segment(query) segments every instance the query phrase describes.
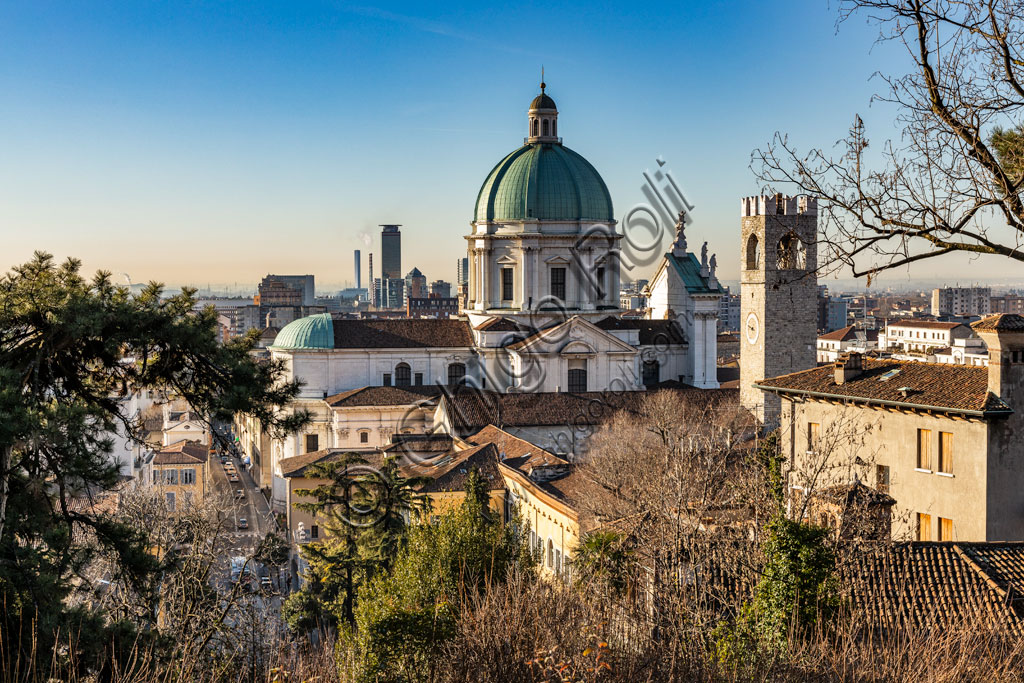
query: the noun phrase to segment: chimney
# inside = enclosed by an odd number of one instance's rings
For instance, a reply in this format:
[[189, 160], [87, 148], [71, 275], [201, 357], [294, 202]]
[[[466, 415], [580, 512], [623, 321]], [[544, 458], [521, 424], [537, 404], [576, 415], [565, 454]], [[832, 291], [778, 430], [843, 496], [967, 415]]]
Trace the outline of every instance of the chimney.
[[834, 380], [836, 385], [843, 385], [848, 381], [857, 377], [863, 372], [863, 359], [861, 354], [857, 352], [852, 352], [841, 357], [835, 364], [835, 373]]
[[972, 327], [985, 343], [989, 352], [988, 379], [988, 390], [1005, 401], [1016, 411], [1021, 411], [1021, 406], [1015, 405], [1017, 397], [1024, 397], [1024, 316], [1016, 314], [997, 314], [973, 323]]

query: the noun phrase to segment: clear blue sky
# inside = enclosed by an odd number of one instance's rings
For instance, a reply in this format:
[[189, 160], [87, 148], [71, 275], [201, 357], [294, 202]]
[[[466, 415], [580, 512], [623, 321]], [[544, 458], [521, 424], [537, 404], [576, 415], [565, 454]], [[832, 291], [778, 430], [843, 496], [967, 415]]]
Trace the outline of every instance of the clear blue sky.
[[[560, 131], [566, 144], [590, 159], [608, 183], [619, 215], [641, 199], [641, 173], [661, 154], [696, 207], [690, 245], [708, 240], [725, 278], [734, 278], [738, 264], [738, 198], [759, 190], [748, 167], [750, 151], [785, 130], [802, 146], [829, 145], [844, 134], [855, 112], [865, 117], [875, 138], [892, 135], [891, 112], [869, 107], [873, 71], [898, 67], [902, 56], [890, 48], [871, 48], [875, 31], [860, 21], [835, 29], [835, 8], [816, 0], [785, 2], [581, 3], [351, 5], [339, 2], [80, 2], [35, 0], [0, 3], [0, 269], [25, 260], [35, 248], [82, 258], [86, 266], [174, 284], [255, 282], [267, 272], [315, 273], [319, 289], [351, 281], [353, 248], [379, 250], [377, 223], [404, 223], [404, 270], [417, 266], [430, 278], [453, 279], [480, 183], [496, 161], [523, 142], [526, 106], [536, 93], [542, 63], [560, 111]], [[949, 277], [967, 279], [975, 268], [950, 260]]]

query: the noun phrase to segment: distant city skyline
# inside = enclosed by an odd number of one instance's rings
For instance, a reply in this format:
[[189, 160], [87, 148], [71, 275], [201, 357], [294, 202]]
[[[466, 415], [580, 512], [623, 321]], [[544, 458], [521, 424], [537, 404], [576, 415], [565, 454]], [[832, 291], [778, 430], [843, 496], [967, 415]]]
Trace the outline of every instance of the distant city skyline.
[[[322, 290], [355, 281], [353, 249], [374, 255], [379, 278], [382, 253], [378, 224], [402, 224], [404, 275], [415, 265], [431, 279], [456, 280], [452, 259], [463, 255], [479, 185], [496, 162], [523, 142], [526, 105], [537, 92], [541, 64], [560, 111], [559, 135], [594, 164], [609, 186], [618, 218], [643, 199], [641, 174], [663, 157], [694, 206], [690, 243], [708, 242], [724, 281], [738, 278], [740, 198], [761, 191], [748, 168], [750, 150], [765, 145], [776, 131], [788, 132], [800, 148], [832, 146], [859, 113], [874, 143], [895, 135], [892, 109], [868, 103], [881, 84], [868, 79], [878, 70], [900, 73], [907, 60], [894, 45], [875, 45], [875, 28], [853, 21], [835, 29], [836, 8], [808, 0], [777, 5], [749, 2], [602, 6], [572, 3], [525, 13], [513, 7], [477, 5], [298, 8], [261, 2], [235, 6], [145, 6], [120, 1], [102, 7], [15, 3], [0, 7], [6, 40], [0, 45], [0, 116], [4, 153], [0, 166], [0, 234], [5, 242], [0, 272], [29, 259], [36, 249], [82, 259], [86, 272], [103, 269], [136, 282], [158, 280], [173, 286], [256, 282], [267, 272], [314, 273]], [[882, 276], [879, 287], [920, 277], [950, 282], [1014, 282], [1020, 266], [1004, 258], [955, 255]], [[624, 273], [624, 280], [651, 275], [642, 270]]]

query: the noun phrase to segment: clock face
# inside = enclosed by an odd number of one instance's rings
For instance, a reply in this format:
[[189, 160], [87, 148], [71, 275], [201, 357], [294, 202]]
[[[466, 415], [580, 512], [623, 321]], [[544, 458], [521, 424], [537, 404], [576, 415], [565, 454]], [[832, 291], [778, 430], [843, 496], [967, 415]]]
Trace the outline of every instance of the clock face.
[[755, 313], [750, 313], [746, 320], [746, 336], [749, 343], [753, 344], [757, 341], [759, 334], [759, 321]]

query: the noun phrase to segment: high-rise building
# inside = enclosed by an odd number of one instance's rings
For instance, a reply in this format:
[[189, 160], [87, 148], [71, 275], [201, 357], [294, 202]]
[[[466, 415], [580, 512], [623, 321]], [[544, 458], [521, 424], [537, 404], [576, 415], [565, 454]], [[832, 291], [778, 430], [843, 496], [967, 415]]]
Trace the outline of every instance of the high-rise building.
[[469, 261], [468, 257], [464, 257], [457, 260], [457, 275], [456, 284], [461, 287], [463, 285], [468, 284], [469, 278]]
[[355, 289], [361, 289], [361, 250], [354, 250], [354, 261], [355, 283]]
[[428, 296], [427, 279], [415, 266], [406, 276], [405, 281], [405, 290], [406, 298], [425, 298]]
[[315, 305], [314, 275], [279, 275], [269, 274], [259, 283], [256, 303], [263, 306], [286, 305], [295, 305], [310, 306]]
[[439, 298], [451, 298], [451, 283], [441, 280], [436, 280], [430, 283], [430, 289], [429, 293], [430, 297]]
[[382, 225], [381, 240], [381, 249], [382, 253], [381, 264], [381, 276], [382, 280], [403, 278], [401, 262], [401, 240], [400, 225]]
[[991, 313], [991, 287], [952, 287], [934, 289], [932, 293], [931, 313], [935, 316], [949, 315], [958, 316], [985, 316]]

